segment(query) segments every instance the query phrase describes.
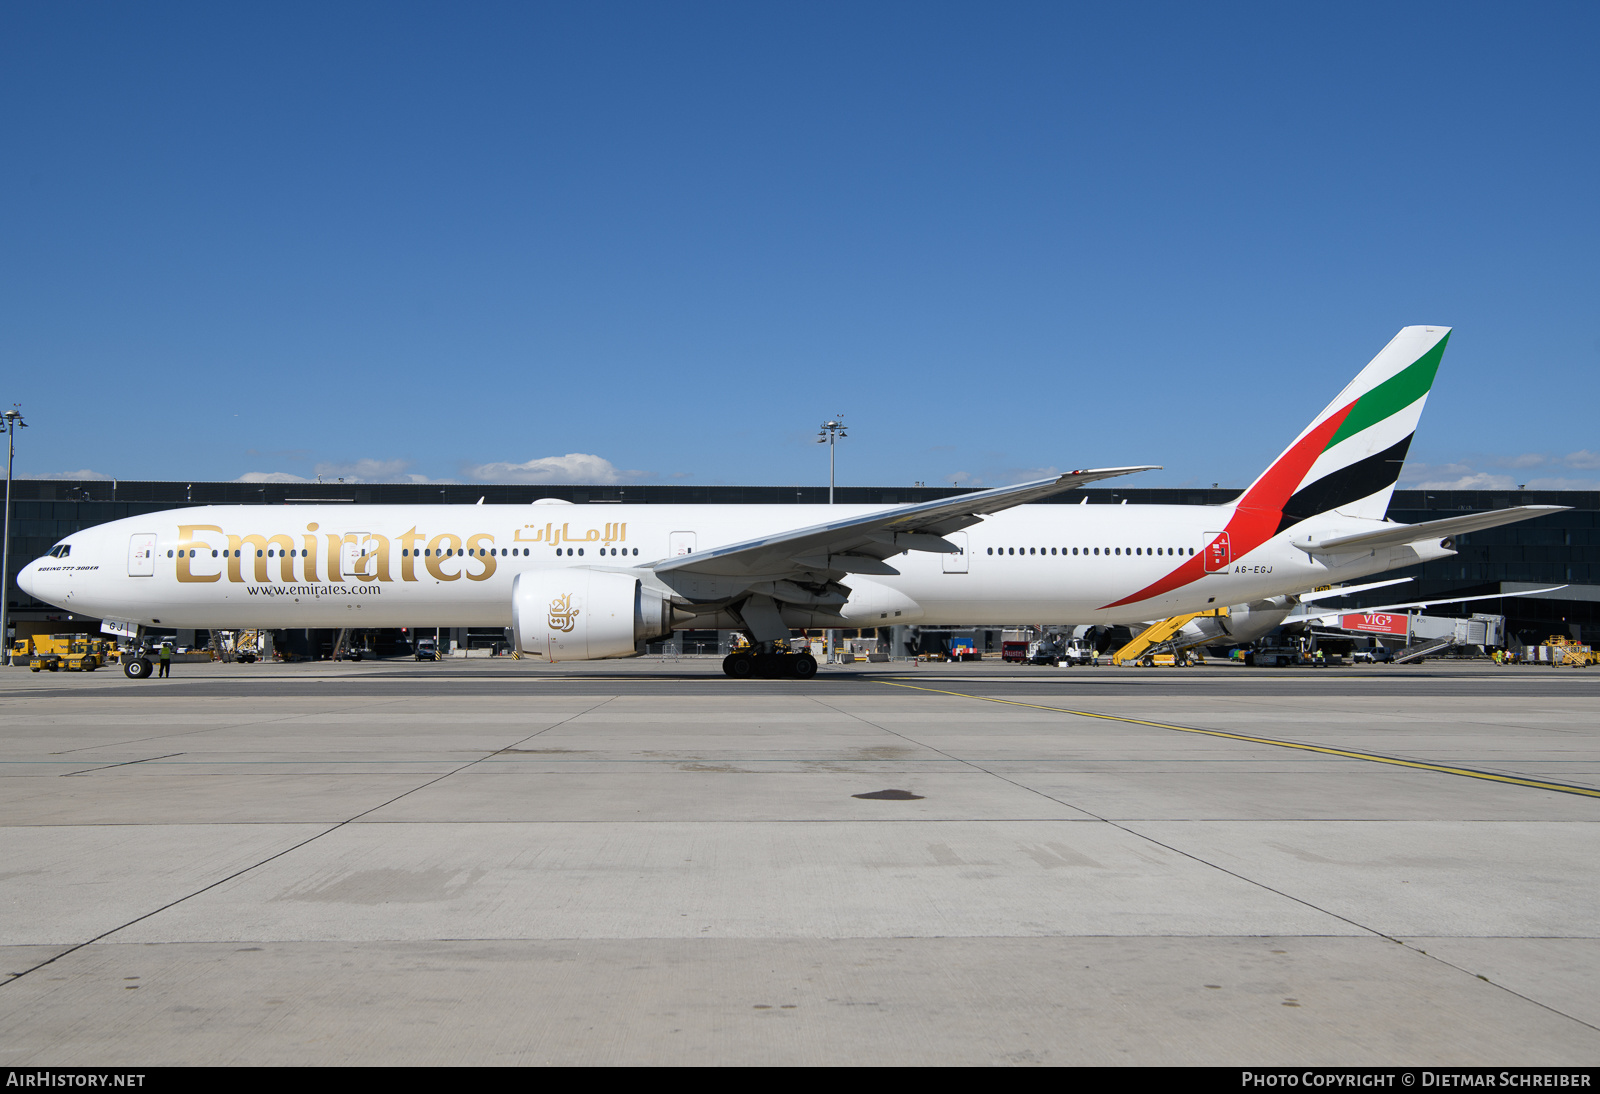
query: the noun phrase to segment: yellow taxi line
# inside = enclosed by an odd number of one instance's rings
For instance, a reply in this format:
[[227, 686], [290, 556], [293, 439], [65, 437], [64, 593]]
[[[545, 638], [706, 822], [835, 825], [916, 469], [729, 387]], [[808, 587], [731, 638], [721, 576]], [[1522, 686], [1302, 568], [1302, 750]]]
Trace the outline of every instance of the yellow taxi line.
[[1140, 725], [1178, 732], [1209, 736], [1454, 775], [1589, 797], [1600, 798], [1600, 789], [1504, 775], [1467, 768], [1407, 760], [1385, 755], [1185, 726], [1095, 712], [1078, 710], [972, 694], [880, 679], [875, 681], [885, 685], [982, 701], [1049, 711], [1082, 717]]

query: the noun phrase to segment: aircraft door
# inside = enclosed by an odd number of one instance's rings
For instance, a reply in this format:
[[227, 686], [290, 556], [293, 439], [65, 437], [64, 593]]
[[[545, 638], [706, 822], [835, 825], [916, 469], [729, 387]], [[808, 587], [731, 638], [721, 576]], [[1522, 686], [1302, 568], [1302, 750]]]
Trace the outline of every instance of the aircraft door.
[[136, 534], [131, 537], [128, 561], [128, 576], [153, 576], [155, 563], [154, 555], [157, 534]]
[[376, 555], [370, 553], [367, 544], [371, 537], [366, 533], [347, 533], [341, 547], [340, 569], [342, 574], [349, 577], [370, 576], [372, 572], [371, 568], [376, 559]]
[[692, 554], [696, 545], [696, 533], [692, 531], [676, 531], [669, 534], [669, 557], [675, 557]]
[[1205, 573], [1226, 573], [1232, 563], [1228, 532], [1220, 532], [1205, 532], [1208, 542], [1203, 553], [1203, 565]]
[[942, 555], [944, 573], [969, 573], [968, 540], [968, 534], [964, 532], [954, 532], [947, 534], [943, 537], [956, 545], [960, 548], [959, 553]]

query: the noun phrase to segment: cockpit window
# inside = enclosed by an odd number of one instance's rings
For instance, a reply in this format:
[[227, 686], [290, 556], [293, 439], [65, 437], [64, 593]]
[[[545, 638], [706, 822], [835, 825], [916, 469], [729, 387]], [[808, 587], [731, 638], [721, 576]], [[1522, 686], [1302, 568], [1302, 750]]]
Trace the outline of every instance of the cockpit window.
[[49, 553], [49, 557], [58, 558], [67, 558], [70, 554], [71, 548], [70, 544], [62, 543], [54, 547]]

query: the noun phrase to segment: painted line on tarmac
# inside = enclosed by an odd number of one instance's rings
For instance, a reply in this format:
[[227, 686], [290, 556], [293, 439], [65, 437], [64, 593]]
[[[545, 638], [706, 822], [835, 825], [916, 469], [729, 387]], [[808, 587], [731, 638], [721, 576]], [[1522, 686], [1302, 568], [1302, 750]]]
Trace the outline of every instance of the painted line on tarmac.
[[1600, 789], [1581, 786], [1505, 775], [1468, 768], [1401, 759], [1397, 757], [1187, 726], [972, 694], [881, 679], [873, 681], [885, 685], [982, 701], [1061, 713], [1087, 718], [1105, 720], [1265, 745], [1459, 776], [1600, 799]]

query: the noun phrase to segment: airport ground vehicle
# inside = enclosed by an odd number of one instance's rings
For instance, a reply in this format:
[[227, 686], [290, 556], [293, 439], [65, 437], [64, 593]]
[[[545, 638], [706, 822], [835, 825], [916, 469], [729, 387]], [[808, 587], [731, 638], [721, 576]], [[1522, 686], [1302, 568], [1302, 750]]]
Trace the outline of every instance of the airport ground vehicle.
[[1564, 635], [1549, 636], [1545, 644], [1550, 648], [1551, 656], [1550, 661], [1552, 665], [1564, 665], [1570, 667], [1583, 667], [1596, 664], [1598, 659], [1591, 647], [1579, 643]]
[[1351, 655], [1353, 663], [1362, 664], [1390, 663], [1393, 659], [1393, 652], [1387, 647], [1378, 645], [1372, 647], [1354, 650]]
[[1281, 667], [1299, 665], [1306, 663], [1303, 651], [1298, 644], [1282, 644], [1270, 642], [1262, 642], [1247, 653], [1245, 659], [1247, 664], [1262, 667]]
[[1061, 655], [1060, 660], [1069, 665], [1096, 665], [1098, 661], [1096, 648], [1087, 640], [1082, 638], [1073, 638], [1067, 643]]
[[436, 639], [428, 638], [418, 638], [414, 646], [414, 659], [418, 661], [437, 661], [439, 657]]
[[1028, 643], [1024, 641], [1003, 641], [1001, 650], [1002, 662], [1024, 663], [1028, 661]]
[[981, 660], [981, 653], [976, 647], [974, 639], [966, 637], [950, 639], [949, 650], [950, 660], [960, 662]]
[[15, 641], [12, 650], [13, 662], [26, 658], [32, 671], [94, 671], [107, 661], [109, 643], [81, 634], [59, 634], [55, 635], [37, 635]]

